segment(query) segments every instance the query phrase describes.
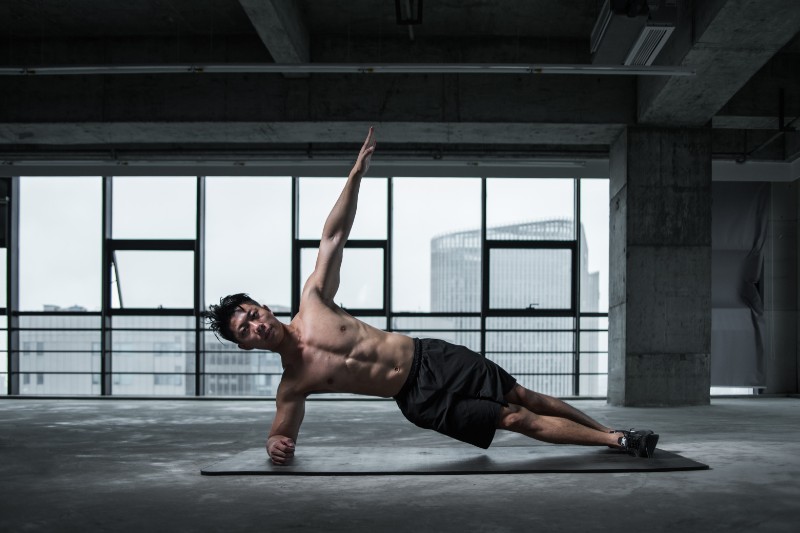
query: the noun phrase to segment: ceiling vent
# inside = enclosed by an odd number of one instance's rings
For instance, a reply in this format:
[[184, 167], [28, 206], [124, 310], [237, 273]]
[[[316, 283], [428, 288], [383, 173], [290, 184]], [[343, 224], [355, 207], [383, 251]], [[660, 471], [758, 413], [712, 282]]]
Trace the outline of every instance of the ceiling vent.
[[591, 35], [592, 64], [604, 64], [642, 66], [651, 65], [673, 32], [677, 18], [677, 0], [605, 0]]

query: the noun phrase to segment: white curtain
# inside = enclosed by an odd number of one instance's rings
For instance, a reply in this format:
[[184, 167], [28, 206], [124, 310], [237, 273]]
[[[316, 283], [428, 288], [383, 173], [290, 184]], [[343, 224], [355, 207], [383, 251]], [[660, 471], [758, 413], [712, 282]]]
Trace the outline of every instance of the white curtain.
[[714, 182], [712, 187], [712, 298], [711, 365], [711, 386], [748, 387], [765, 386], [764, 351], [764, 337], [766, 330], [764, 317], [763, 282], [764, 248], [767, 232], [770, 183], [750, 183]]

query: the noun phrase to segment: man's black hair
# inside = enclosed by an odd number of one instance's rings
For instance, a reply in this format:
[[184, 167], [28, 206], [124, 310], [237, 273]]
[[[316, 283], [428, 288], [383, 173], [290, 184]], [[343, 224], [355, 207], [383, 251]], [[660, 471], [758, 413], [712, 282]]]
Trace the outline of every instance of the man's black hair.
[[220, 335], [228, 341], [236, 343], [237, 341], [232, 330], [230, 328], [230, 320], [237, 310], [245, 303], [260, 304], [254, 300], [246, 293], [238, 293], [221, 298], [219, 305], [210, 305], [208, 311], [203, 313], [203, 317], [208, 321], [209, 328], [216, 334]]

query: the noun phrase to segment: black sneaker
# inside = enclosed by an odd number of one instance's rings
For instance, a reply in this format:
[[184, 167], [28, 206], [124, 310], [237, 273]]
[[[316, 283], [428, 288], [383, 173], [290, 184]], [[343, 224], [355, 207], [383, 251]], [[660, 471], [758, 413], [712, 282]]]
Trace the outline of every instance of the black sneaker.
[[619, 441], [624, 451], [638, 457], [652, 458], [659, 439], [659, 435], [650, 430], [627, 431], [621, 430], [622, 436]]

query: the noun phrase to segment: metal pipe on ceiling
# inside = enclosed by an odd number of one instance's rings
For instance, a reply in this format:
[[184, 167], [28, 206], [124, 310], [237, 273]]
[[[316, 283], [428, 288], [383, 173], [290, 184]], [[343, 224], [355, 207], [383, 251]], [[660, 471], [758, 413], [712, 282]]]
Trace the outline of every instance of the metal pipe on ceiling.
[[695, 76], [695, 71], [690, 68], [666, 66], [635, 66], [579, 64], [496, 64], [474, 63], [401, 64], [336, 63], [300, 63], [296, 64], [204, 64], [182, 65], [109, 65], [0, 67], [0, 76], [40, 76], [158, 74], [226, 74], [233, 73], [296, 74], [510, 74], [525, 75], [532, 74], [658, 76]]

